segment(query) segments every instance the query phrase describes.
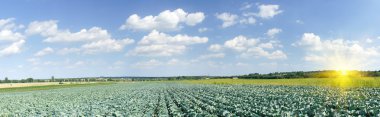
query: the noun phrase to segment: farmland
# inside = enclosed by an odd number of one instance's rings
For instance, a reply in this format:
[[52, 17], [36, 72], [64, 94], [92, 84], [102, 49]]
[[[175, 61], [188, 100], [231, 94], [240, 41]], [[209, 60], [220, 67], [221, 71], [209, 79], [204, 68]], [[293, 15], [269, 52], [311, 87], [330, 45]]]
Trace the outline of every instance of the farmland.
[[263, 85], [283, 85], [308, 86], [312, 86], [333, 87], [347, 88], [354, 87], [369, 87], [371, 88], [380, 87], [380, 78], [376, 77], [339, 77], [335, 78], [307, 78], [285, 79], [219, 79], [197, 80], [188, 80], [182, 81], [186, 83], [199, 84], [244, 84]]
[[107, 85], [113, 83], [105, 82], [77, 82], [71, 83], [65, 82], [67, 83], [60, 84], [56, 82], [50, 82], [46, 83], [11, 83], [13, 84], [8, 83], [4, 84], [0, 84], [0, 93], [5, 92], [21, 92], [30, 91], [43, 90], [47, 90], [65, 88], [81, 87], [88, 86]]
[[221, 81], [215, 80], [209, 80], [209, 82], [201, 83], [197, 81], [154, 82], [144, 82], [118, 83], [107, 85], [100, 85], [84, 87], [71, 87], [48, 90], [39, 90], [24, 92], [11, 92], [1, 93], [0, 98], [0, 116], [23, 116], [27, 115], [34, 116], [169, 116], [273, 116], [310, 116], [321, 115], [344, 116], [351, 115], [356, 116], [360, 115], [367, 116], [380, 116], [380, 89], [368, 87], [346, 87], [342, 88], [338, 87], [309, 86], [299, 85], [265, 85], [261, 84], [227, 83], [213, 83]]

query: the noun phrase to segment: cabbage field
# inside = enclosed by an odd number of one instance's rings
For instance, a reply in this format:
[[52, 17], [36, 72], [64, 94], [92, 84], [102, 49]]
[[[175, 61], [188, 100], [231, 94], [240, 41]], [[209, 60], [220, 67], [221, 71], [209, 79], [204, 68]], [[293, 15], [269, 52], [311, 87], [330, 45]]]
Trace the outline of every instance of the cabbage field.
[[380, 88], [332, 88], [309, 86], [250, 85], [227, 85], [199, 84], [178, 83], [170, 82], [141, 82], [139, 83], [120, 83], [109, 85], [105, 85], [56, 89], [24, 92], [14, 92], [0, 93], [0, 116], [129, 116], [133, 117], [150, 116], [170, 117], [175, 116], [276, 116], [346, 116], [350, 115], [355, 116], [380, 116]]

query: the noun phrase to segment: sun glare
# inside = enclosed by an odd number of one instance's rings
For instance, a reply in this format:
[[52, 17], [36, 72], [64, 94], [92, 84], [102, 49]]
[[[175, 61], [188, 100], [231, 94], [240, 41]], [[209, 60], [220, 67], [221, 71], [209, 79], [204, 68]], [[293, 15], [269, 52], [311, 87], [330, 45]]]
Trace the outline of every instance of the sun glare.
[[348, 71], [346, 70], [338, 70], [340, 71], [340, 75], [343, 76], [347, 76], [348, 75]]

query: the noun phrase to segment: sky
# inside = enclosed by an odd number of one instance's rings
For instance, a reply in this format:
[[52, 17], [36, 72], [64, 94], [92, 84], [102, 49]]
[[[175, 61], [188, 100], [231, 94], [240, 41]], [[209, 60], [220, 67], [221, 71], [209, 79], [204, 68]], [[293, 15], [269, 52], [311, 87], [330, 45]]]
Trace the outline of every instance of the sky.
[[3, 0], [0, 7], [0, 78], [21, 79], [31, 77], [35, 78], [66, 77], [121, 76], [172, 76], [195, 75], [238, 75], [252, 73], [260, 73], [335, 69], [340, 70], [379, 70], [380, 60], [380, 13], [380, 1], [376, 0], [307, 0], [225, 0], [221, 1], [209, 0], [181, 0], [173, 1], [165, 0], [157, 1], [141, 0], [137, 1], [127, 0], [22, 0]]

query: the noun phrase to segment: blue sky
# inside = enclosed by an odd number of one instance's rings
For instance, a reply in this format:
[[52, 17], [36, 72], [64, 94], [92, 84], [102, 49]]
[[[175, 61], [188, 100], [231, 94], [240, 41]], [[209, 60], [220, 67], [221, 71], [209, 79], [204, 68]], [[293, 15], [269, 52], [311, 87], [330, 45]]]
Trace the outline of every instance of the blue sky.
[[231, 75], [253, 73], [263, 73], [285, 71], [340, 69], [375, 70], [379, 69], [380, 49], [380, 15], [378, 14], [380, 2], [376, 0], [359, 1], [331, 0], [292, 1], [268, 0], [257, 1], [253, 0], [245, 1], [230, 0], [226, 1], [150, 1], [100, 0], [96, 1], [86, 0], [60, 0], [50, 1], [46, 0], [22, 1], [4, 0], [0, 6], [0, 77], [8, 77], [12, 79], [20, 79], [30, 77], [38, 78], [61, 77], [116, 76], [167, 76], [190, 75]]

